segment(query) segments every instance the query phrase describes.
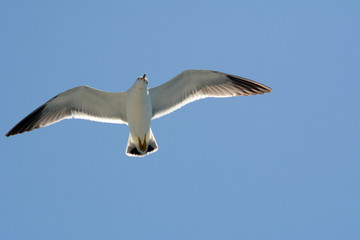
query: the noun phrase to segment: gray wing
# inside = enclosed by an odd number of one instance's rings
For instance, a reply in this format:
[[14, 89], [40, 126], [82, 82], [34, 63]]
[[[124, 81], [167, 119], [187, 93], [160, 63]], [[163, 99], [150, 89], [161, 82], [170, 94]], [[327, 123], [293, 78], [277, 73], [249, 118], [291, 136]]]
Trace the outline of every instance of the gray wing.
[[6, 136], [10, 136], [50, 125], [64, 119], [72, 118], [83, 119], [101, 122], [116, 123], [122, 123], [127, 124], [126, 111], [125, 107], [126, 103], [126, 92], [118, 93], [111, 93], [102, 91], [86, 86], [81, 86], [66, 91], [59, 94], [38, 108], [22, 120], [7, 133]]
[[169, 81], [157, 87], [149, 89], [149, 91], [152, 103], [153, 119], [161, 117], [174, 111], [189, 103], [203, 98], [212, 97], [221, 97], [244, 96], [268, 93], [273, 89], [264, 85], [248, 79], [232, 75], [210, 70], [188, 70], [181, 73]]

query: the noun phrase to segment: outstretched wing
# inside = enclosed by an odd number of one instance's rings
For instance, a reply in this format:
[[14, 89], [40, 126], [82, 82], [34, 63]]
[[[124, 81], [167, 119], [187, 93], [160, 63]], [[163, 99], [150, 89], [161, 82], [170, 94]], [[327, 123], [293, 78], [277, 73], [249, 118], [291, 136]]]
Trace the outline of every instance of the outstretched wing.
[[115, 123], [122, 124], [122, 123], [127, 124], [126, 111], [125, 107], [126, 103], [126, 92], [116, 93], [111, 93], [102, 91], [86, 86], [81, 86], [66, 91], [59, 94], [38, 108], [22, 120], [7, 133], [6, 136], [10, 136], [50, 125], [64, 119], [72, 118], [83, 119], [101, 122]]
[[188, 70], [181, 73], [169, 81], [159, 86], [149, 90], [152, 103], [153, 119], [161, 117], [174, 111], [189, 103], [203, 98], [212, 97], [221, 97], [244, 96], [260, 94], [271, 92], [271, 88], [264, 85], [248, 79], [232, 75], [210, 70]]

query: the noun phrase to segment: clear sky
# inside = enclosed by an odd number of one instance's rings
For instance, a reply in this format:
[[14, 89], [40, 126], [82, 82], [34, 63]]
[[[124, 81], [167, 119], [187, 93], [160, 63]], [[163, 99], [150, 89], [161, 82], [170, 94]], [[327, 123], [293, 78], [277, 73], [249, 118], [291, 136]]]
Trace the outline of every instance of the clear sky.
[[[360, 1], [88, 1], [14, 1], [0, 2], [0, 103], [2, 111], [0, 124], [0, 239], [209, 239], [360, 239], [360, 27]], [[80, 120], [66, 120], [45, 128], [9, 138], [5, 137], [6, 132], [33, 110], [60, 92], [79, 85], [87, 85], [106, 91], [125, 91], [146, 71], [150, 86], [158, 86], [186, 69], [211, 69], [246, 77], [272, 87], [274, 92], [265, 95], [222, 99], [207, 99], [193, 103], [171, 114], [152, 122], [152, 128], [160, 150], [144, 158], [130, 158], [124, 154], [128, 136], [128, 127]]]

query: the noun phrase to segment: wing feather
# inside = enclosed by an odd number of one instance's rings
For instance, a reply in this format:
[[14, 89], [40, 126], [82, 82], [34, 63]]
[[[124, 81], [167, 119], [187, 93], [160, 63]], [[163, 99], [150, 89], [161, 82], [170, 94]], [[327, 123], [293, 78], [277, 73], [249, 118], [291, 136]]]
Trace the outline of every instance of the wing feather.
[[70, 118], [83, 119], [94, 121], [123, 124], [127, 124], [126, 111], [125, 107], [126, 103], [126, 92], [115, 93], [105, 92], [86, 86], [81, 86], [66, 91], [59, 94], [35, 110], [16, 125], [5, 135], [10, 136], [50, 125], [59, 121]]
[[163, 116], [170, 113], [187, 104], [197, 100], [209, 97], [221, 97], [244, 96], [268, 93], [272, 90], [271, 88], [251, 80], [245, 78], [210, 70], [188, 70], [181, 73], [169, 81], [157, 87], [149, 89], [149, 91], [152, 103], [153, 119]]

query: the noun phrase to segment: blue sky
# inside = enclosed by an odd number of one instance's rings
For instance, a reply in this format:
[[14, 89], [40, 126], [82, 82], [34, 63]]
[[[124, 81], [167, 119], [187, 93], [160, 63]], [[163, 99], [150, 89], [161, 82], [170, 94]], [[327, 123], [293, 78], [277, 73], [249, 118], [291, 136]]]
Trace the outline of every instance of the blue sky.
[[[359, 1], [1, 1], [0, 6], [0, 80], [2, 117], [0, 131], [3, 135], [0, 140], [0, 239], [349, 239], [360, 239], [360, 154], [359, 150], [360, 134], [360, 56]], [[141, 159], [127, 157], [124, 153], [128, 137], [128, 127], [80, 120], [66, 120], [45, 128], [9, 138], [4, 136], [11, 127], [36, 108], [60, 92], [79, 85], [87, 85], [106, 91], [126, 91], [140, 74], [146, 72], [151, 86], [159, 85], [186, 69], [212, 69], [249, 78], [272, 87], [274, 92], [265, 95], [222, 99], [207, 99], [193, 103], [151, 123], [160, 151]]]

